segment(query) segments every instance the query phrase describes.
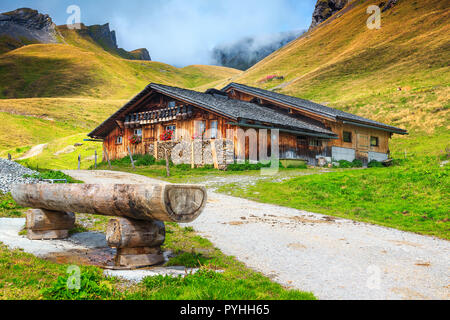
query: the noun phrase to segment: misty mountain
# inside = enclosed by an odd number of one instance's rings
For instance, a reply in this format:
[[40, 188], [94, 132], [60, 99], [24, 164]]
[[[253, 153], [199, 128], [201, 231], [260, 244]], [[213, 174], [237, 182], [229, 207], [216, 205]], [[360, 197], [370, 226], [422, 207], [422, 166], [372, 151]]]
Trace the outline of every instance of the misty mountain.
[[216, 46], [212, 51], [213, 64], [242, 70], [246, 70], [272, 53], [299, 37], [305, 31], [293, 31], [287, 32], [254, 37], [246, 37], [231, 43]]

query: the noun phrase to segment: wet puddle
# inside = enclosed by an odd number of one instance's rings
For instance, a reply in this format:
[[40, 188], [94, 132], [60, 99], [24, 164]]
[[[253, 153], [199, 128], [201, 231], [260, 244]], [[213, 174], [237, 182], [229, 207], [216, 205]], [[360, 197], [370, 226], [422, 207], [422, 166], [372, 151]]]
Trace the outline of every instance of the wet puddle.
[[105, 248], [87, 249], [83, 250], [77, 249], [67, 250], [63, 252], [58, 252], [50, 253], [43, 258], [52, 262], [60, 264], [67, 264], [86, 265], [97, 266], [103, 268], [110, 268], [114, 267], [115, 256], [116, 254], [116, 249], [109, 248]]

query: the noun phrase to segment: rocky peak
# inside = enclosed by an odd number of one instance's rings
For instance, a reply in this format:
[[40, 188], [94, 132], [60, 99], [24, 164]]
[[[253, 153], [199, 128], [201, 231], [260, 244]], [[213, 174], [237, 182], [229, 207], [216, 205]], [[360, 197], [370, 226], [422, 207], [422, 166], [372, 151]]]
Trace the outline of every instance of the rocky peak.
[[53, 43], [57, 42], [55, 25], [52, 20], [48, 15], [39, 13], [38, 11], [27, 8], [23, 8], [0, 14], [0, 35], [5, 35], [11, 38], [22, 41], [24, 38], [31, 42], [48, 43]]
[[103, 46], [104, 46], [111, 49], [118, 49], [115, 31], [111, 31], [110, 28], [109, 23], [107, 23], [103, 25], [97, 25], [87, 26], [88, 33], [94, 41], [95, 41]]
[[312, 23], [310, 29], [315, 27], [329, 18], [334, 14], [344, 8], [349, 1], [350, 0], [318, 0], [313, 14]]
[[134, 60], [138, 60], [151, 61], [151, 57], [147, 49], [145, 48], [139, 48], [141, 49], [137, 49], [130, 52], [134, 57]]

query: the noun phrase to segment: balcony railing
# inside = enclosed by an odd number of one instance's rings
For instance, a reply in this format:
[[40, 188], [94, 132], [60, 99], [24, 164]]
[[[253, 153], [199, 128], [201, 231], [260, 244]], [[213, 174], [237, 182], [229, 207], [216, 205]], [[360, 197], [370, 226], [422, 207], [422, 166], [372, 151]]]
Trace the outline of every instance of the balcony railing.
[[182, 120], [187, 119], [191, 117], [193, 113], [193, 106], [179, 106], [177, 107], [170, 107], [153, 111], [149, 111], [129, 114], [125, 116], [125, 125], [128, 127], [150, 124], [154, 124], [176, 120]]

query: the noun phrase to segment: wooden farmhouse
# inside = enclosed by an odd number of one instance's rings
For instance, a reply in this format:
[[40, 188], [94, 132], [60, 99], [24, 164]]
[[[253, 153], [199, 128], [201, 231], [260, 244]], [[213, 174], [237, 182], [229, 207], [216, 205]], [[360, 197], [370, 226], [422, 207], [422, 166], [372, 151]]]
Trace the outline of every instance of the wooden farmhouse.
[[[394, 134], [408, 134], [405, 130], [302, 99], [244, 85], [235, 83], [231, 83], [221, 90], [210, 89], [205, 92], [200, 92], [152, 83], [88, 135], [92, 138], [102, 140], [110, 159], [118, 159], [128, 155], [129, 149], [134, 154], [153, 154], [159, 159], [163, 158], [159, 144], [166, 144], [173, 148], [182, 141], [187, 148], [174, 149], [179, 163], [213, 164], [220, 158], [229, 161], [248, 159], [255, 161], [262, 160], [261, 153], [255, 153], [251, 143], [257, 144], [258, 148], [267, 143], [267, 155], [271, 157], [271, 148], [274, 129], [279, 131], [278, 144], [280, 159], [302, 159], [313, 165], [317, 165], [319, 161], [331, 161], [360, 159], [365, 163], [373, 160], [382, 161], [387, 159], [389, 154], [389, 139]], [[200, 145], [202, 155], [194, 154], [198, 149], [194, 144]], [[221, 154], [223, 146], [226, 153]], [[265, 137], [264, 132], [269, 132]]]

